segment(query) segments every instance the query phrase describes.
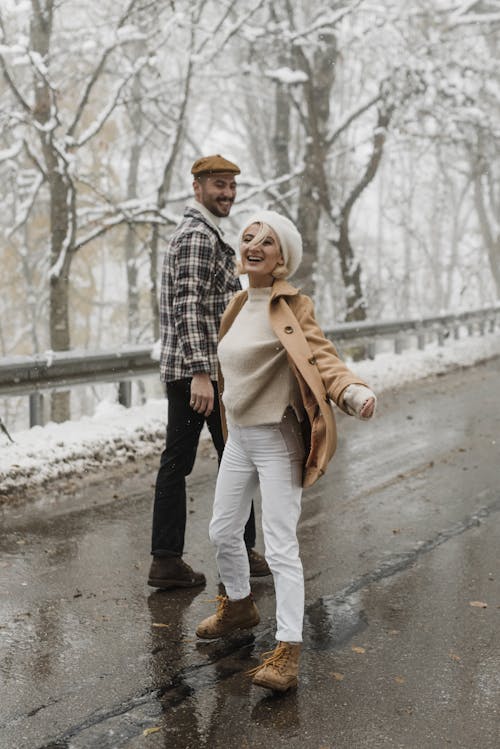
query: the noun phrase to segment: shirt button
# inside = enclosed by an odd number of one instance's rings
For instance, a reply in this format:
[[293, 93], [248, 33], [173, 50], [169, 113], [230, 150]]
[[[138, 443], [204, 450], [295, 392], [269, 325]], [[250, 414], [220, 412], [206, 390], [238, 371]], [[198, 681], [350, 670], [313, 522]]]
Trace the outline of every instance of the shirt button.
[[293, 332], [293, 327], [291, 326], [287, 326], [284, 328], [284, 332], [288, 334], [294, 333]]

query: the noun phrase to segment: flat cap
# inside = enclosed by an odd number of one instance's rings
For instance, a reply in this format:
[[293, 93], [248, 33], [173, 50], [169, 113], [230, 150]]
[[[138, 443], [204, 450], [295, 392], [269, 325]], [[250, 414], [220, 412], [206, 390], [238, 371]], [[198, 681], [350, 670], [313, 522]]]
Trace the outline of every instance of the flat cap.
[[218, 154], [203, 157], [195, 161], [191, 169], [191, 173], [196, 176], [208, 173], [225, 173], [240, 174], [240, 169], [237, 165]]

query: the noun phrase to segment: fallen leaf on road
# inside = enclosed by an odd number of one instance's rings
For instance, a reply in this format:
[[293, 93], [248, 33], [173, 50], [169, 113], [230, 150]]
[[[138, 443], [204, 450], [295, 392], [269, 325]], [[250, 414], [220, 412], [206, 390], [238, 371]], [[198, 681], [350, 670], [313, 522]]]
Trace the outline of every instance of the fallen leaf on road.
[[334, 678], [334, 679], [338, 681], [342, 681], [344, 678], [344, 674], [337, 672], [332, 672], [332, 674], [331, 674]]
[[399, 684], [404, 684], [406, 680], [405, 678], [400, 676], [396, 676], [394, 679], [395, 682]]
[[468, 604], [472, 607], [481, 608], [487, 608], [488, 606], [488, 604], [484, 602], [478, 601], [472, 601]]
[[167, 627], [171, 626], [169, 624], [161, 623], [152, 623], [152, 626], [155, 627], [160, 628]]
[[450, 652], [449, 655], [451, 659], [457, 662], [459, 662], [461, 661], [461, 657], [456, 654], [455, 654], [452, 652]]
[[352, 646], [352, 651], [358, 654], [362, 654], [366, 653], [365, 648], [358, 646]]
[[154, 733], [158, 732], [162, 729], [159, 727], [152, 727], [145, 729], [143, 732], [143, 736], [147, 736]]
[[388, 634], [392, 636], [398, 635], [400, 634], [400, 630], [394, 629], [390, 630], [389, 630]]

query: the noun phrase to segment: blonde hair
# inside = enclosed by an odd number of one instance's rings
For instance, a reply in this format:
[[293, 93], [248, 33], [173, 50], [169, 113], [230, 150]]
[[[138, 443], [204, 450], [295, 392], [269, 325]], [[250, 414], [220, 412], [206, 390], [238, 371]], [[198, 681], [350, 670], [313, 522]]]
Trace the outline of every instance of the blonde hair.
[[[289, 274], [288, 268], [284, 262], [283, 252], [279, 238], [272, 228], [267, 223], [261, 222], [251, 222], [253, 223], [245, 227], [241, 233], [240, 240], [251, 225], [256, 224], [259, 226], [257, 233], [249, 244], [249, 247], [255, 247], [263, 241], [268, 234], [272, 232], [277, 239], [283, 262], [283, 264], [276, 265], [276, 266], [272, 273], [272, 276], [277, 279], [285, 279]], [[236, 268], [238, 276], [243, 273], [241, 261], [238, 259]]]

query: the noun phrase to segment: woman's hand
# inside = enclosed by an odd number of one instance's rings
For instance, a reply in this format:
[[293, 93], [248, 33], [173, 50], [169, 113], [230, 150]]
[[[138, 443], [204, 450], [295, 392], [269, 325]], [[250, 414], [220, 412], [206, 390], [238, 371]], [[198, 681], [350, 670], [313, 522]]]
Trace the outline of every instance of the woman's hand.
[[356, 384], [350, 384], [345, 390], [343, 394], [343, 399], [349, 413], [363, 420], [368, 420], [374, 416], [376, 409], [377, 400], [375, 395], [371, 389], [365, 386]]
[[376, 401], [375, 397], [370, 397], [364, 404], [361, 410], [360, 414], [360, 418], [365, 419], [370, 419], [374, 414], [376, 405]]

